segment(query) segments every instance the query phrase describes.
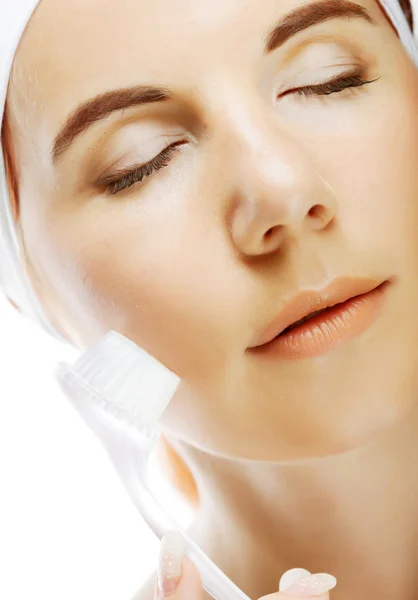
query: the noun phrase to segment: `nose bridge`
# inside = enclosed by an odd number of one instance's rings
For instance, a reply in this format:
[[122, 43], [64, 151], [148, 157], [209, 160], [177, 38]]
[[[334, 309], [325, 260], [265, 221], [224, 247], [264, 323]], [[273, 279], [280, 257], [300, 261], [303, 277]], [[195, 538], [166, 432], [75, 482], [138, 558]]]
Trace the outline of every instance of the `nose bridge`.
[[325, 229], [334, 218], [336, 211], [334, 196], [317, 170], [314, 159], [287, 124], [282, 122], [273, 107], [259, 101], [245, 104], [242, 100], [231, 104], [222, 114], [218, 130], [222, 132], [219, 139], [219, 153], [223, 166], [222, 173], [228, 173], [228, 186], [231, 192], [229, 196], [228, 221], [231, 225], [231, 236], [236, 246], [245, 254], [258, 255], [273, 251], [279, 247], [286, 236], [299, 237], [309, 232]]
[[222, 152], [224, 163], [228, 165], [235, 177], [238, 184], [242, 184], [246, 190], [267, 201], [271, 193], [275, 190], [281, 194], [274, 194], [275, 208], [279, 202], [288, 204], [287, 210], [296, 208], [291, 198], [306, 196], [310, 196], [319, 178], [312, 159], [301, 143], [296, 138], [285, 123], [281, 122], [272, 107], [261, 106], [255, 103], [244, 105], [242, 101], [223, 113], [222, 138]]

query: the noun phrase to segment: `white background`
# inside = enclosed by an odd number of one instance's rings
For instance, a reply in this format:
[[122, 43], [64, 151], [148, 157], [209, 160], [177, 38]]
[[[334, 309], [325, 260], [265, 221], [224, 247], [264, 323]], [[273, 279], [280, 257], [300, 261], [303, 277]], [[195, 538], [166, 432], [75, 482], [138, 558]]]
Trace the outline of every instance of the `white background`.
[[55, 382], [52, 372], [57, 361], [74, 359], [75, 352], [50, 339], [36, 326], [21, 317], [0, 297], [0, 596], [1, 600], [130, 600], [157, 565], [158, 541], [147, 528], [121, 485], [98, 441], [83, 423]]
[[156, 567], [158, 544], [141, 519], [121, 485], [99, 443], [89, 431], [58, 388], [51, 373], [57, 361], [74, 359], [75, 353], [49, 338], [34, 325], [23, 319], [0, 297], [0, 600], [130, 600]]

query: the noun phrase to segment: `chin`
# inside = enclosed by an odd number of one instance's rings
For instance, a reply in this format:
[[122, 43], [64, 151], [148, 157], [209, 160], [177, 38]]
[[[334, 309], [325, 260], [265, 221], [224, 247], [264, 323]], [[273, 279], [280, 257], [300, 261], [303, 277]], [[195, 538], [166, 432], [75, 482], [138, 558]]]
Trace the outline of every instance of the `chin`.
[[290, 463], [334, 456], [352, 452], [374, 443], [394, 430], [399, 430], [414, 412], [418, 399], [418, 321], [415, 327], [407, 317], [410, 311], [397, 310], [368, 333], [341, 346], [324, 357], [284, 364], [280, 361], [258, 361], [248, 360], [233, 372], [228, 371], [226, 378], [216, 388], [212, 377], [212, 387], [204, 391], [193, 389], [176, 405], [170, 406], [167, 423], [173, 434], [205, 452], [230, 459]]
[[341, 385], [341, 377], [327, 378], [326, 385], [310, 385], [308, 394], [295, 389], [293, 393], [257, 394], [256, 409], [246, 410], [250, 399], [241, 396], [241, 411], [236, 419], [229, 418], [216, 423], [216, 431], [208, 428], [201, 432], [199, 445], [202, 450], [230, 459], [290, 463], [341, 455], [374, 443], [394, 429], [399, 428], [418, 404], [418, 375], [415, 368], [408, 369], [404, 363], [402, 371], [392, 362], [393, 369], [374, 369], [371, 363], [368, 372], [363, 370], [364, 376], [355, 377], [346, 375], [345, 385]]

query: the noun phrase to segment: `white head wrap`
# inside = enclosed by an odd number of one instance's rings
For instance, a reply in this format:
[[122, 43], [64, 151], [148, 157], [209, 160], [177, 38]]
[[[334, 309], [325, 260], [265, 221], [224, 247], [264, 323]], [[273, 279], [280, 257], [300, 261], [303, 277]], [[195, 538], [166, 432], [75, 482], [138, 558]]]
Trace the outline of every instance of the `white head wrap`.
[[[16, 304], [25, 316], [29, 317], [36, 321], [48, 332], [60, 340], [65, 341], [51, 324], [45, 314], [33, 290], [24, 268], [24, 264], [16, 230], [6, 178], [3, 150], [0, 144], [0, 291]], [[15, 53], [21, 37], [32, 14], [40, 0], [0, 0], [0, 122], [2, 122], [9, 79]]]
[[[7, 186], [3, 152], [0, 146], [0, 290], [21, 309], [22, 313], [38, 322], [48, 332], [64, 342], [62, 337], [51, 324], [45, 314], [36, 296], [25, 271]], [[2, 122], [9, 78], [15, 53], [21, 37], [32, 14], [40, 0], [0, 0], [0, 122]], [[418, 48], [407, 22], [398, 0], [379, 0], [395, 27], [404, 46], [413, 60], [418, 66]]]

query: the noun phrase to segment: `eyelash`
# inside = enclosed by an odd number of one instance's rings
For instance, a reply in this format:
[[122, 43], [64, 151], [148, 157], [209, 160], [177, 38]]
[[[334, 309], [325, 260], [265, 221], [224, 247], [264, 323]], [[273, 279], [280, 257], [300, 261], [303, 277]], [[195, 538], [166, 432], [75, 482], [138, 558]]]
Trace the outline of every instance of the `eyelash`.
[[359, 88], [365, 85], [370, 84], [381, 78], [377, 78], [369, 81], [363, 77], [363, 73], [359, 71], [355, 71], [344, 75], [338, 75], [324, 83], [316, 85], [310, 85], [299, 88], [288, 90], [279, 96], [282, 98], [290, 94], [295, 94], [299, 96], [311, 97], [318, 96], [325, 96], [341, 92], [350, 88], [354, 92]]
[[185, 142], [176, 142], [166, 148], [154, 158], [146, 164], [136, 168], [126, 168], [103, 179], [98, 184], [106, 187], [106, 194], [110, 195], [114, 195], [123, 191], [142, 181], [153, 174], [156, 171], [168, 166], [173, 157], [179, 150], [179, 146]]
[[[134, 169], [125, 169], [102, 180], [100, 184], [106, 186], [106, 193], [109, 195], [115, 195], [127, 189], [149, 177], [155, 172], [167, 166], [184, 142], [176, 142], [166, 148], [158, 155], [146, 164]], [[341, 92], [350, 88], [354, 93], [358, 88], [376, 81], [380, 78], [370, 80], [366, 80], [361, 72], [357, 71], [344, 75], [338, 75], [332, 79], [324, 83], [316, 85], [311, 85], [288, 90], [280, 95], [280, 98], [293, 94], [306, 97], [325, 96]]]

